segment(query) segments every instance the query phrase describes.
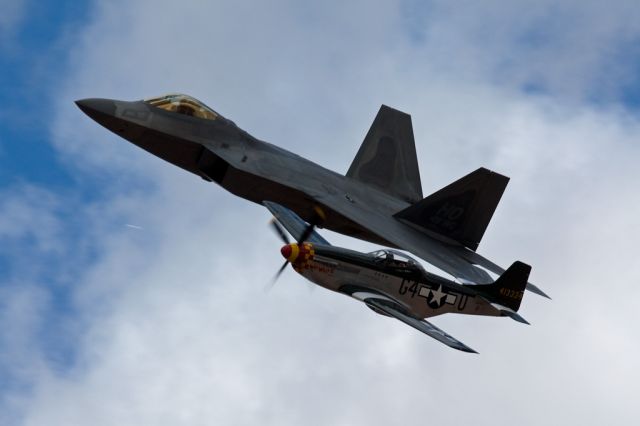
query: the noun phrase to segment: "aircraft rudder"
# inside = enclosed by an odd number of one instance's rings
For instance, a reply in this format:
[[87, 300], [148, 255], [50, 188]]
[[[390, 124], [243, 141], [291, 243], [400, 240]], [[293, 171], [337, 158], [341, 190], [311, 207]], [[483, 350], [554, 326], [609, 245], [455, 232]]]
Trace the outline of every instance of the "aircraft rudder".
[[412, 203], [422, 199], [422, 190], [415, 146], [412, 124], [410, 115], [382, 104], [356, 155], [345, 176], [347, 176], [372, 186], [393, 196]]
[[397, 213], [395, 217], [403, 220], [456, 241], [465, 246], [475, 251], [479, 244], [508, 183], [509, 178], [485, 168], [480, 168], [457, 180], [425, 198], [421, 201]]
[[517, 312], [521, 303], [531, 270], [531, 266], [519, 261], [515, 261], [493, 284], [483, 285], [479, 286], [480, 290], [491, 296], [497, 303]]

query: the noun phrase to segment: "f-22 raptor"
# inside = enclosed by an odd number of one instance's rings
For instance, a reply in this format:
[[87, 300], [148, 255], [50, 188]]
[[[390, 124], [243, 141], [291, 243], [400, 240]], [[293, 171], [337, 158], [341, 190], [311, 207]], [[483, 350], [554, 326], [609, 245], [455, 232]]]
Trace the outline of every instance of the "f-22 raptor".
[[[480, 168], [425, 198], [423, 196], [410, 114], [382, 105], [355, 158], [344, 176], [281, 148], [253, 137], [235, 124], [193, 97], [181, 94], [172, 94], [134, 102], [106, 99], [87, 99], [75, 101], [79, 108], [101, 125], [141, 148], [208, 181], [215, 182], [235, 195], [257, 203], [274, 202], [287, 208], [309, 223], [317, 220], [317, 207], [324, 212], [321, 226], [339, 233], [393, 248], [406, 250], [452, 276], [463, 285], [486, 284], [494, 281], [487, 271], [501, 276], [505, 270], [476, 252], [509, 179], [501, 174]], [[532, 283], [526, 283], [526, 289], [543, 296], [549, 297]]]

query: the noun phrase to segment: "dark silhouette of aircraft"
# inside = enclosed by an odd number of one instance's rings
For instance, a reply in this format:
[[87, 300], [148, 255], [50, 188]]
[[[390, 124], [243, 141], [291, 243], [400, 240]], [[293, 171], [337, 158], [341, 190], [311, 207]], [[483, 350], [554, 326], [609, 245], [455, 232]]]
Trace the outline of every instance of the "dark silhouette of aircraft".
[[[476, 252], [509, 179], [482, 167], [423, 199], [423, 197], [410, 115], [382, 105], [346, 175], [334, 172], [281, 148], [255, 138], [224, 117], [194, 98], [179, 93], [156, 98], [131, 102], [106, 99], [84, 99], [76, 102], [80, 109], [101, 125], [143, 149], [208, 181], [215, 182], [235, 195], [260, 204], [270, 202], [285, 206], [307, 222], [353, 237], [390, 247], [406, 250], [456, 278], [460, 284], [486, 284], [494, 281], [487, 271], [501, 276], [505, 270]], [[542, 296], [549, 297], [533, 284], [527, 283], [526, 288]]]

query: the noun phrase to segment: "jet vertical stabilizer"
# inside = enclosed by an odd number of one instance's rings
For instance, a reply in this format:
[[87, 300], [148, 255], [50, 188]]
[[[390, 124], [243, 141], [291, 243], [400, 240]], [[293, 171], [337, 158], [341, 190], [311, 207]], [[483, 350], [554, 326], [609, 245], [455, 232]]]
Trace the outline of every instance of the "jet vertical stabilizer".
[[506, 187], [509, 178], [484, 168], [480, 168], [427, 197], [423, 200], [395, 214], [394, 217], [454, 240], [475, 251], [479, 244]]
[[414, 203], [422, 199], [422, 190], [414, 139], [410, 115], [386, 106], [382, 105], [359, 150], [348, 171], [346, 176], [355, 179], [372, 186], [393, 196], [411, 203]]

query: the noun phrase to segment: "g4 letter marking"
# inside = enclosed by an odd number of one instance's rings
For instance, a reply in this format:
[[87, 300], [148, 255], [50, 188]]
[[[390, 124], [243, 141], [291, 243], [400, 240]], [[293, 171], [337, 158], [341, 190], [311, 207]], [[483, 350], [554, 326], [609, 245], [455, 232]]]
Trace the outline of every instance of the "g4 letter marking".
[[413, 298], [418, 290], [418, 284], [417, 282], [413, 282], [413, 283], [409, 289], [409, 292], [410, 290], [412, 294], [411, 297]]
[[407, 280], [403, 279], [399, 288], [399, 294], [403, 295], [406, 294], [407, 290], [407, 286], [405, 285], [406, 281]]
[[419, 288], [418, 283], [415, 281], [408, 281], [404, 279], [403, 279], [399, 288], [399, 294], [403, 295], [410, 291], [411, 295], [411, 297], [414, 298]]

